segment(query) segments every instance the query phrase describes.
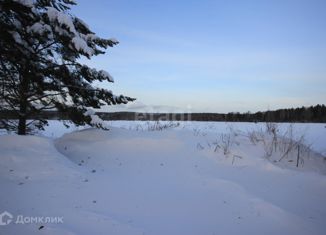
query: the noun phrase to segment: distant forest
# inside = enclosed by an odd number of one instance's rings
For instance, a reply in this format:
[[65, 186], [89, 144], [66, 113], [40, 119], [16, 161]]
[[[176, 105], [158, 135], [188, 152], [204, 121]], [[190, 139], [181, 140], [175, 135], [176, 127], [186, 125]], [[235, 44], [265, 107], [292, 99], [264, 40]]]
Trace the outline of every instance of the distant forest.
[[[252, 113], [249, 112], [245, 113], [233, 112], [225, 114], [219, 113], [150, 113], [128, 112], [96, 112], [103, 120], [141, 120], [145, 121], [150, 120], [155, 120], [188, 121], [217, 121], [240, 122], [299, 122], [322, 123], [326, 123], [326, 105], [316, 105], [316, 106], [296, 108], [280, 109], [273, 111], [268, 111]], [[50, 120], [67, 120], [68, 115], [64, 113], [60, 113], [56, 111], [49, 111], [38, 114]], [[17, 119], [12, 112], [2, 112], [0, 114], [0, 119]]]

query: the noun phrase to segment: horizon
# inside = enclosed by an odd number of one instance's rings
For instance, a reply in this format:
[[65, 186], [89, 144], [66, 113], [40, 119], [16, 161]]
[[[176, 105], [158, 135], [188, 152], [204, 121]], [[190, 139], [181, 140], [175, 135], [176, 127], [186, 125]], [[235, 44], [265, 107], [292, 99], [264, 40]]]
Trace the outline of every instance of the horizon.
[[110, 106], [103, 109], [103, 111], [158, 112], [182, 112], [205, 113], [253, 112], [316, 105], [326, 100], [324, 89], [326, 85], [326, 17], [324, 13], [326, 2], [317, 0], [313, 1], [262, 1], [254, 0], [245, 2], [241, 1], [184, 1], [147, 2], [143, 0], [135, 2], [125, 1], [88, 1], [80, 0], [72, 9], [72, 13], [86, 21], [94, 32], [101, 37], [117, 38], [120, 44], [107, 50], [107, 54], [98, 56], [91, 60], [81, 59], [87, 64], [99, 69], [105, 69], [116, 79], [114, 84], [98, 84], [118, 95], [122, 94], [137, 98], [135, 102], [126, 105]]
[[153, 112], [155, 113], [148, 112], [134, 111], [130, 110], [122, 111], [112, 111], [100, 110], [98, 111], [96, 110], [97, 113], [121, 113], [125, 112], [130, 113], [157, 114], [232, 114], [230, 113], [239, 114], [247, 114], [245, 113], [253, 114], [260, 113], [273, 112], [281, 110], [289, 110], [293, 109], [293, 110], [297, 109], [315, 107], [319, 105], [321, 106], [325, 106], [325, 104], [315, 104], [317, 105], [305, 106], [296, 107], [284, 108], [275, 109], [265, 110], [260, 110], [253, 112], [248, 111], [244, 112], [230, 111], [232, 112], [204, 112], [206, 111], [200, 112], [183, 112], [185, 113], [179, 112]]

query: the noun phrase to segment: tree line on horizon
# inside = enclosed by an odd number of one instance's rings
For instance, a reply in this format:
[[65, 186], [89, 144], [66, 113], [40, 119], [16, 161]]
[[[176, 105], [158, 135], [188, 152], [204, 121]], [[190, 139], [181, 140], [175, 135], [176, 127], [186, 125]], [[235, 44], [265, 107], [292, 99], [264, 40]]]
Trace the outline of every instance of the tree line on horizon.
[[[322, 123], [326, 123], [326, 107], [323, 103], [322, 105], [318, 104], [318, 105], [308, 107], [294, 108], [280, 109], [273, 111], [261, 111], [253, 113], [248, 112], [244, 113], [236, 112], [231, 112], [226, 114], [220, 113], [193, 113], [175, 114], [171, 113], [167, 114], [142, 114], [136, 113], [138, 116], [137, 120], [182, 120], [205, 121], [217, 121], [240, 122], [305, 122]], [[120, 117], [112, 115], [108, 115], [111, 117], [105, 117], [105, 114], [103, 119], [109, 120], [113, 118], [120, 119], [124, 119], [125, 114], [121, 114]]]
[[[151, 113], [129, 112], [96, 112], [103, 120], [138, 120], [147, 121], [151, 120], [155, 121], [159, 120], [166, 121], [164, 120], [179, 121], [217, 121], [240, 122], [301, 122], [322, 123], [326, 123], [326, 106], [318, 104], [314, 106], [297, 108], [280, 109], [272, 111], [261, 111], [253, 113], [248, 112], [244, 113], [236, 112], [231, 112], [226, 114], [220, 113]], [[55, 111], [49, 111], [38, 114], [36, 118], [41, 117], [48, 120], [69, 120], [69, 116], [67, 113]], [[7, 112], [0, 111], [0, 119], [6, 118], [7, 119], [15, 119], [16, 117], [14, 112], [6, 111]]]
[[229, 113], [224, 115], [225, 121], [237, 121], [260, 122], [313, 122], [317, 123], [318, 122], [322, 122], [320, 123], [326, 122], [326, 107], [323, 103], [322, 105], [318, 104], [318, 105], [308, 107], [294, 108], [280, 109], [273, 111], [267, 111], [261, 112], [261, 111], [253, 113], [248, 112], [246, 113]]
[[99, 112], [98, 115], [104, 120], [157, 120], [188, 121], [217, 121], [240, 122], [305, 122], [322, 123], [326, 123], [326, 107], [323, 103], [322, 105], [318, 104], [318, 105], [308, 107], [294, 108], [280, 109], [273, 111], [261, 111], [253, 113], [248, 112], [244, 113], [236, 112], [231, 112], [226, 114], [220, 113], [148, 113], [126, 112], [121, 112], [109, 113]]

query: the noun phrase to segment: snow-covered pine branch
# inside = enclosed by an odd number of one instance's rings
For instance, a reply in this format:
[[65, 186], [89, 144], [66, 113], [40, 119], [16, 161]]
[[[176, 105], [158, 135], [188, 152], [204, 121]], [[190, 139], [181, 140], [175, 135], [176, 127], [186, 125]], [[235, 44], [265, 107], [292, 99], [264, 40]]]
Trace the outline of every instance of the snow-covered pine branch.
[[[88, 124], [94, 126], [99, 126], [89, 115], [85, 115], [85, 111], [90, 108], [100, 108], [104, 105], [112, 105], [130, 102], [135, 99], [121, 95], [116, 97], [110, 90], [94, 87], [94, 82], [99, 81], [115, 82], [113, 78], [107, 71], [94, 69], [79, 63], [81, 56], [89, 58], [100, 54], [104, 54], [106, 49], [119, 43], [115, 38], [105, 39], [95, 34], [85, 22], [71, 13], [69, 8], [77, 2], [70, 0], [50, 0], [44, 1], [22, 0], [0, 0], [0, 36], [0, 101], [2, 110], [12, 110], [16, 113], [19, 120], [17, 124], [17, 133], [26, 134], [26, 120], [32, 117], [36, 117], [38, 113], [45, 109], [56, 109], [67, 114], [75, 124], [80, 125]], [[46, 120], [39, 122], [45, 124]], [[36, 127], [41, 128], [42, 124]]]

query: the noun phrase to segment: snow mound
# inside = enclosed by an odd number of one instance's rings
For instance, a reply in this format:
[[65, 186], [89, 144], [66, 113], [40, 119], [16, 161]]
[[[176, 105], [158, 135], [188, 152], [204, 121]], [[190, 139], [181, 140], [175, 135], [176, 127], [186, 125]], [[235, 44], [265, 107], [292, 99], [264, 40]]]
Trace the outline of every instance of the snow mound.
[[[53, 144], [53, 141], [49, 139], [35, 136], [27, 136], [7, 135], [5, 136], [0, 136], [1, 162], [1, 167], [2, 169], [0, 173], [1, 177], [5, 177], [14, 180], [25, 180], [25, 176], [30, 180], [50, 180], [53, 178], [62, 178], [74, 175], [74, 174], [78, 173], [76, 166], [72, 162], [62, 155], [58, 153]], [[14, 172], [13, 174], [9, 174], [10, 172]]]

